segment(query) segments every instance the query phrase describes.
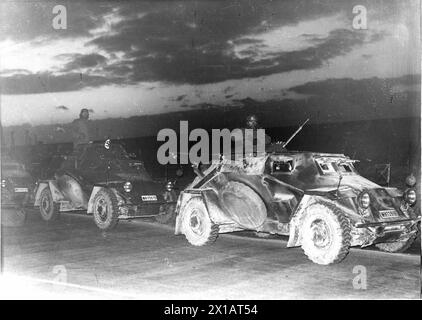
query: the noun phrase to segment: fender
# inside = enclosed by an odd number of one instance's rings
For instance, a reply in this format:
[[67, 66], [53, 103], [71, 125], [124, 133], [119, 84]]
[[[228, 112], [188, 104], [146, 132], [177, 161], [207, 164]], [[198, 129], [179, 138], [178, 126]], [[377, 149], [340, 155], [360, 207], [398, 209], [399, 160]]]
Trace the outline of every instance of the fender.
[[306, 212], [306, 208], [315, 201], [315, 197], [310, 195], [305, 194], [302, 198], [301, 202], [300, 202], [292, 216], [289, 226], [289, 238], [288, 242], [287, 247], [293, 247], [300, 246], [302, 237], [301, 230], [302, 221], [304, 216]]
[[213, 223], [221, 225], [228, 224], [232, 225], [233, 221], [226, 216], [228, 216], [220, 205], [217, 194], [214, 189], [210, 188], [205, 189], [195, 190], [186, 190], [182, 192], [179, 196], [176, 211], [177, 217], [176, 215], [175, 235], [183, 233], [182, 226], [182, 221], [183, 217], [184, 209], [189, 200], [196, 197], [200, 198], [204, 203], [207, 209], [208, 213], [210, 219]]
[[45, 181], [39, 182], [39, 184], [36, 192], [34, 206], [39, 206], [40, 204], [40, 197], [41, 193], [45, 188], [49, 187], [53, 198], [54, 203], [55, 202], [59, 202], [63, 200], [64, 200], [64, 195], [60, 191], [55, 180], [49, 180]]
[[[101, 189], [105, 189], [105, 187], [104, 186], [100, 186], [96, 185], [98, 186], [94, 186], [89, 199], [87, 207], [87, 214], [92, 214], [94, 209], [93, 208], [94, 199], [96, 195]], [[112, 191], [116, 196], [119, 202], [124, 199], [120, 196], [120, 195], [115, 188], [106, 188]]]
[[295, 247], [301, 245], [302, 237], [302, 225], [303, 219], [312, 204], [318, 201], [320, 202], [331, 203], [341, 210], [347, 215], [353, 225], [356, 221], [360, 221], [361, 217], [350, 208], [343, 205], [338, 202], [332, 201], [322, 196], [311, 194], [305, 194], [296, 209], [292, 216], [289, 226], [289, 238], [288, 242], [287, 247]]

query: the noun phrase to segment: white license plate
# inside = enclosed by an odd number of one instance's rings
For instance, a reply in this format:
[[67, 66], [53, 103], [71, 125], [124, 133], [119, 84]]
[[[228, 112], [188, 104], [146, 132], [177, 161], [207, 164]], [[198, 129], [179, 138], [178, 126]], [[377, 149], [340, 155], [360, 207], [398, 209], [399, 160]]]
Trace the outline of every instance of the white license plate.
[[18, 188], [14, 188], [14, 192], [15, 192], [19, 193], [28, 192], [28, 188], [24, 188], [20, 187], [22, 188], [16, 187]]
[[141, 195], [141, 199], [144, 201], [157, 201], [157, 196], [155, 195]]
[[381, 217], [381, 218], [385, 219], [392, 218], [397, 218], [398, 216], [398, 214], [396, 210], [383, 210], [379, 212]]

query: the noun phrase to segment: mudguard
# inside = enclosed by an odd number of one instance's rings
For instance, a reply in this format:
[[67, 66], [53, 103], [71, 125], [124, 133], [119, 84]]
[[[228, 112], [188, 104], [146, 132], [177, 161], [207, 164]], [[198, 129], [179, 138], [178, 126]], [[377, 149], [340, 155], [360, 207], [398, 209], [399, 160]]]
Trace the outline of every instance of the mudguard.
[[[96, 195], [101, 189], [105, 188], [104, 186], [94, 186], [94, 187], [91, 193], [90, 197], [88, 201], [87, 210], [87, 214], [92, 214], [93, 212], [93, 205], [94, 199]], [[116, 196], [119, 202], [124, 199], [120, 196], [120, 195], [115, 188], [106, 188], [108, 189], [112, 191]]]
[[360, 216], [358, 215], [349, 208], [337, 202], [330, 200], [326, 197], [310, 194], [305, 194], [301, 200], [294, 213], [292, 216], [289, 227], [289, 238], [288, 242], [287, 247], [294, 247], [302, 245], [302, 225], [303, 219], [308, 209], [313, 203], [320, 202], [330, 203], [338, 208], [353, 222], [360, 221]]
[[223, 208], [220, 205], [217, 193], [211, 187], [206, 189], [186, 190], [182, 192], [179, 196], [176, 208], [176, 217], [175, 234], [179, 234], [183, 233], [181, 226], [183, 217], [184, 209], [189, 200], [195, 197], [201, 198], [204, 202], [208, 212], [208, 214], [212, 222], [219, 225], [229, 224], [233, 225], [233, 221], [229, 219]]
[[49, 187], [53, 198], [54, 203], [55, 202], [59, 202], [65, 199], [64, 195], [63, 194], [59, 189], [56, 181], [54, 180], [45, 180], [47, 181], [43, 181], [39, 182], [36, 193], [35, 198], [34, 206], [39, 206], [40, 204], [40, 197], [41, 193], [45, 188]]
[[300, 246], [302, 237], [301, 231], [301, 227], [306, 209], [309, 205], [315, 202], [314, 196], [308, 195], [305, 194], [302, 198], [301, 202], [300, 202], [291, 218], [289, 228], [289, 238], [288, 242], [287, 247], [293, 247]]

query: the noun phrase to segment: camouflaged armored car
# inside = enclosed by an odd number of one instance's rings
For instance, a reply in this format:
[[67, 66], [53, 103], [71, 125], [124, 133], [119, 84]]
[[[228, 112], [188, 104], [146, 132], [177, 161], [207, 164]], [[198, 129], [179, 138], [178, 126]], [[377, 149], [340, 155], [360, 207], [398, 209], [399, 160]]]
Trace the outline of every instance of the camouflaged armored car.
[[275, 148], [259, 156], [252, 156], [236, 161], [225, 159], [216, 160], [205, 170], [195, 169], [197, 177], [178, 197], [175, 234], [183, 234], [192, 245], [201, 246], [214, 242], [219, 234], [243, 230], [253, 230], [264, 233], [288, 236], [288, 247], [301, 246], [305, 254], [315, 263], [324, 265], [343, 261], [352, 246], [364, 247], [374, 245], [381, 250], [389, 252], [398, 252], [407, 249], [415, 239], [420, 223], [420, 213], [416, 212], [415, 205], [417, 196], [415, 189], [408, 189], [403, 192], [395, 188], [382, 187], [358, 174], [354, 165], [355, 161], [342, 154], [289, 151], [284, 148]]
[[92, 214], [97, 227], [104, 231], [114, 228], [119, 220], [153, 217], [160, 222], [165, 223], [174, 218], [174, 209], [177, 198], [171, 182], [165, 183], [160, 183], [153, 180], [145, 169], [143, 162], [135, 159], [118, 143], [112, 143], [108, 140], [104, 143], [91, 143], [77, 146], [72, 154], [66, 157], [60, 168], [55, 173], [52, 179], [39, 181], [35, 197], [35, 206], [39, 207], [41, 217], [47, 221], [55, 220], [62, 212], [76, 212], [80, 211]]

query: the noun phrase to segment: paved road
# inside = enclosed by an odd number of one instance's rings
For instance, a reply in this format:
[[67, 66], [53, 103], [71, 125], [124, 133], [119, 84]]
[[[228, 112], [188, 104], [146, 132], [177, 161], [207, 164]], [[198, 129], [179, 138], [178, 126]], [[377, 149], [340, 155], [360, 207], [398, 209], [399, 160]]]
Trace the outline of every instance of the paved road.
[[[89, 216], [62, 215], [59, 221], [48, 224], [40, 220], [37, 215], [31, 215], [24, 227], [6, 227], [2, 228], [3, 246], [3, 265], [4, 275], [1, 288], [0, 297], [38, 297], [39, 292], [43, 292], [45, 297], [118, 298], [167, 299], [363, 299], [420, 298], [420, 256], [411, 254], [388, 254], [365, 250], [353, 250], [342, 263], [329, 266], [315, 265], [305, 257], [300, 248], [287, 249], [284, 241], [239, 237], [231, 235], [221, 236], [214, 245], [203, 247], [191, 247], [183, 236], [175, 236], [169, 227], [138, 221], [120, 223], [114, 231], [107, 233], [100, 233]], [[363, 270], [367, 271], [366, 289], [354, 289], [353, 280]], [[66, 281], [66, 286], [51, 284], [51, 280]], [[13, 274], [19, 278], [9, 278]]]

